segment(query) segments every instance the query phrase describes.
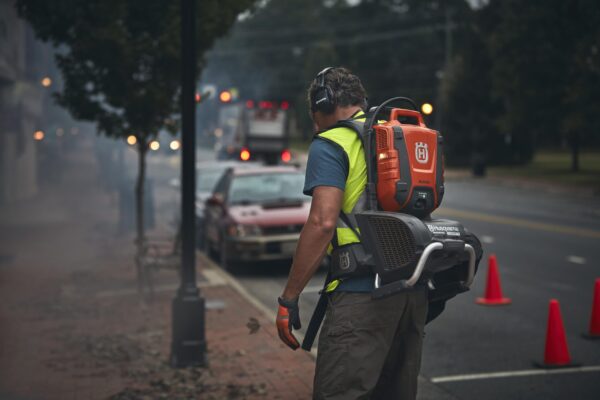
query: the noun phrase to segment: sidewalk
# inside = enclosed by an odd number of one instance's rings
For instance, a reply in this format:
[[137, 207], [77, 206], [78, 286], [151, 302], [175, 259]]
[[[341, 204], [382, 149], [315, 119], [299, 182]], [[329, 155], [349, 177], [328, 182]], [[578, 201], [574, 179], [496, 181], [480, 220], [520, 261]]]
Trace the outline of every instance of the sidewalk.
[[234, 283], [219, 271], [199, 265], [199, 282], [207, 305], [206, 315], [209, 368], [171, 369], [168, 364], [170, 341], [171, 303], [179, 280], [175, 270], [157, 272], [155, 299], [147, 305], [141, 302], [136, 292], [132, 236], [118, 237], [115, 199], [104, 192], [97, 183], [97, 167], [88, 147], [67, 159], [68, 170], [59, 185], [44, 189], [36, 199], [0, 209], [0, 398], [9, 400], [66, 399], [309, 399], [315, 362], [310, 355], [300, 351], [292, 352], [279, 341], [273, 322], [241, 293]]

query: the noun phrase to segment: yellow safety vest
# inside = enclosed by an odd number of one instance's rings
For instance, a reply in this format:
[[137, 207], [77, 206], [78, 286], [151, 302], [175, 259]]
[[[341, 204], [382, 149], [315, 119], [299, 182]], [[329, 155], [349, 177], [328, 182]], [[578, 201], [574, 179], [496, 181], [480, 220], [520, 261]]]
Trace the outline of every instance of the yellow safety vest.
[[[354, 226], [357, 229], [353, 214], [365, 210], [366, 206], [366, 195], [365, 191], [367, 180], [367, 172], [364, 152], [361, 140], [355, 131], [346, 127], [336, 127], [320, 133], [318, 137], [333, 143], [342, 148], [347, 156], [349, 167], [348, 175], [345, 184], [345, 189], [342, 204], [342, 211], [347, 215]], [[335, 236], [333, 243], [337, 241], [337, 245], [340, 246], [352, 243], [358, 243], [361, 241], [352, 230], [338, 217]], [[364, 114], [361, 110], [353, 119], [361, 122], [365, 121]], [[329, 244], [328, 253], [332, 253], [333, 245]]]

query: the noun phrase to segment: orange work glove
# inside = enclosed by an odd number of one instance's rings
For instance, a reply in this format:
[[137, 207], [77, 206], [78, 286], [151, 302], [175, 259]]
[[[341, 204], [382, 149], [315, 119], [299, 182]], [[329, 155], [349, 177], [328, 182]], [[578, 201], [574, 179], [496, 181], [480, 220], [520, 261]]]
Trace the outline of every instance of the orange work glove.
[[276, 324], [279, 336], [282, 341], [293, 350], [295, 350], [299, 347], [299, 343], [293, 334], [291, 329], [295, 329], [297, 330], [301, 328], [301, 323], [299, 313], [298, 298], [291, 300], [285, 300], [280, 297], [278, 300], [279, 306], [276, 320]]

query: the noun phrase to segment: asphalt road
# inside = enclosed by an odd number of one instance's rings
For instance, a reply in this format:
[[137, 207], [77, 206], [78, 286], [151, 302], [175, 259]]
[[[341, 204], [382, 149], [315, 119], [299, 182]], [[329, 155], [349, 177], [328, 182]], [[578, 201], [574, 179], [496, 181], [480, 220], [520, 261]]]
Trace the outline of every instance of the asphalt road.
[[[600, 276], [600, 198], [580, 198], [576, 194], [529, 187], [494, 183], [484, 180], [465, 179], [448, 181], [443, 207], [433, 216], [459, 220], [484, 241], [485, 254], [471, 291], [452, 299], [443, 315], [427, 326], [422, 368], [421, 399], [600, 399], [600, 341], [588, 341], [579, 336], [588, 328], [594, 280]], [[533, 361], [542, 361], [549, 299], [559, 299], [572, 358], [587, 369], [560, 370], [548, 375], [533, 367]], [[245, 287], [269, 309], [276, 310], [276, 297], [280, 294], [286, 279], [289, 262], [239, 265], [235, 274]], [[486, 307], [474, 304], [475, 298], [484, 293], [488, 255], [497, 254], [504, 295], [512, 299], [512, 304], [501, 307]], [[312, 280], [301, 298], [301, 314], [305, 327], [315, 304], [325, 275], [322, 271]], [[501, 376], [472, 375], [501, 372]]]
[[[600, 276], [600, 200], [580, 198], [567, 193], [549, 193], [537, 189], [517, 188], [468, 179], [461, 181], [449, 181], [443, 208], [434, 213], [436, 217], [460, 220], [484, 241], [485, 257], [471, 291], [452, 300], [443, 315], [427, 327], [422, 367], [424, 398], [454, 397], [460, 399], [600, 399], [600, 370], [567, 372], [549, 375], [538, 375], [536, 370], [533, 375], [518, 376], [521, 372], [534, 369], [533, 362], [543, 360], [545, 333], [549, 299], [559, 299], [572, 358], [584, 366], [600, 366], [600, 341], [587, 341], [579, 335], [588, 328], [594, 279]], [[236, 275], [247, 288], [269, 308], [276, 310], [276, 297], [281, 291], [286, 279], [288, 262], [265, 265], [241, 265]], [[504, 307], [486, 307], [474, 304], [474, 299], [484, 293], [488, 256], [493, 253], [497, 255], [504, 294], [512, 299], [512, 304]], [[301, 300], [302, 321], [307, 324], [325, 275], [321, 273], [311, 281]], [[517, 376], [476, 379], [454, 376], [487, 373], [491, 372], [517, 372]]]

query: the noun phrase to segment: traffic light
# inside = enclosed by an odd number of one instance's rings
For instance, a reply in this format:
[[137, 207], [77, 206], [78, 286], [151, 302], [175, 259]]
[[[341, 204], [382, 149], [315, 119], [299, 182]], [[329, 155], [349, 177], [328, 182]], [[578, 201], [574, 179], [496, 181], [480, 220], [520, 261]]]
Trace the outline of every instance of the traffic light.
[[433, 111], [433, 106], [429, 103], [424, 103], [423, 105], [422, 103], [421, 109], [422, 113], [426, 115], [430, 115]]
[[240, 153], [240, 159], [243, 161], [247, 161], [249, 160], [251, 155], [250, 151], [246, 148], [243, 148]]
[[224, 103], [228, 103], [232, 101], [232, 95], [230, 91], [225, 90], [221, 92], [219, 96], [220, 101]]

